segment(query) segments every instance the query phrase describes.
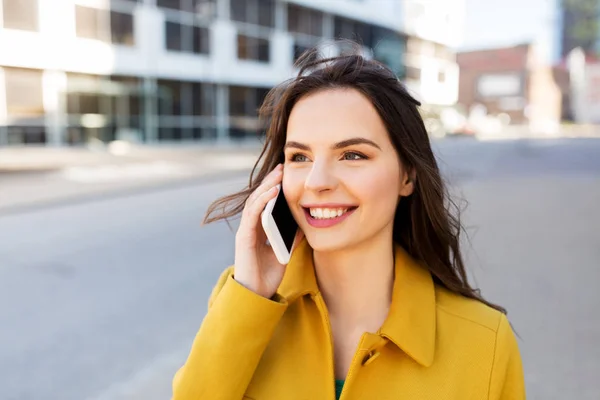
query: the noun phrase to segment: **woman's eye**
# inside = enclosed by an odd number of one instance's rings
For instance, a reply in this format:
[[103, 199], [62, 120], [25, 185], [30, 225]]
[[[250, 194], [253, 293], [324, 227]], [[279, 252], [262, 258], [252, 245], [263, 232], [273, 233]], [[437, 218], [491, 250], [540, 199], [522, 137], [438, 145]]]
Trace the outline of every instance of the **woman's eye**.
[[308, 159], [305, 155], [299, 154], [294, 154], [290, 157], [290, 161], [295, 162], [304, 162], [308, 161]]
[[354, 152], [347, 152], [345, 153], [344, 153], [342, 158], [345, 160], [353, 161], [367, 159], [367, 157], [360, 153]]

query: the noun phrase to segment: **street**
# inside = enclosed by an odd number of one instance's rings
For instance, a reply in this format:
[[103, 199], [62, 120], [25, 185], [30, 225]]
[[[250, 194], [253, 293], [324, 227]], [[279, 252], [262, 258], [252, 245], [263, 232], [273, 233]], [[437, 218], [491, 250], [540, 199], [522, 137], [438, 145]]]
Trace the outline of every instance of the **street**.
[[[192, 341], [206, 311], [208, 295], [221, 271], [233, 262], [233, 232], [223, 223], [200, 227], [204, 211], [212, 199], [242, 187], [247, 181], [245, 174], [229, 175], [221, 180], [202, 181], [158, 190], [29, 209], [0, 215], [0, 398], [4, 400], [80, 400], [169, 399], [172, 375], [184, 361]], [[471, 242], [465, 241], [469, 269], [487, 299], [505, 306], [519, 338], [529, 399], [562, 399], [597, 400], [600, 396], [600, 230], [600, 139], [564, 139], [480, 142], [466, 138], [443, 139], [434, 145], [453, 192], [469, 202], [462, 218]]]

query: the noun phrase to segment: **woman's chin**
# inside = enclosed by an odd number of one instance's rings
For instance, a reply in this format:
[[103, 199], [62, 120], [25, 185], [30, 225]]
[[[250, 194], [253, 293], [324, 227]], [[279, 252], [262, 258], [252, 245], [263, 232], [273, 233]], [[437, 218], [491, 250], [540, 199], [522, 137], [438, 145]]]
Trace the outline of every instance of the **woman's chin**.
[[311, 234], [309, 233], [304, 235], [306, 235], [306, 239], [311, 248], [316, 252], [328, 253], [331, 252], [336, 252], [353, 246], [355, 241], [351, 241], [350, 238], [342, 237], [339, 236], [333, 237], [329, 234]]

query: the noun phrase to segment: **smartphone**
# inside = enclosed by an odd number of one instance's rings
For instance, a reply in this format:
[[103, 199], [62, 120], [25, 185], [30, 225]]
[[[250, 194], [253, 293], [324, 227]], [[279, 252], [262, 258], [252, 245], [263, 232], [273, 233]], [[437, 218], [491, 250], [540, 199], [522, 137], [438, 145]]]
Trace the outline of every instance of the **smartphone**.
[[267, 203], [261, 215], [261, 219], [262, 225], [270, 245], [274, 252], [278, 261], [282, 264], [288, 264], [290, 259], [293, 244], [298, 228], [298, 226], [287, 204], [281, 185], [278, 185], [278, 195]]

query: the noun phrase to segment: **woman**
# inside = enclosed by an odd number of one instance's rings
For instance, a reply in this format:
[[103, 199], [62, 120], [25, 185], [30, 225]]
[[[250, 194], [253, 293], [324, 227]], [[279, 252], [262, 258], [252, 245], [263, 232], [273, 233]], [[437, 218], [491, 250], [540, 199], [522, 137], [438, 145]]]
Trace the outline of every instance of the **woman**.
[[[214, 202], [207, 212], [205, 223], [242, 214], [235, 242], [235, 264], [222, 274], [209, 299], [209, 310], [194, 341], [188, 360], [173, 379], [174, 400], [303, 399], [388, 399], [525, 399], [523, 373], [517, 343], [503, 309], [484, 300], [468, 283], [459, 245], [460, 222], [447, 208], [448, 198], [416, 102], [387, 67], [356, 55], [319, 60], [313, 52], [301, 58], [299, 75], [270, 92], [261, 110], [268, 123], [266, 144], [247, 189]], [[281, 266], [268, 245], [260, 224], [260, 215], [267, 202], [276, 196], [278, 183], [300, 228], [290, 263]]]

